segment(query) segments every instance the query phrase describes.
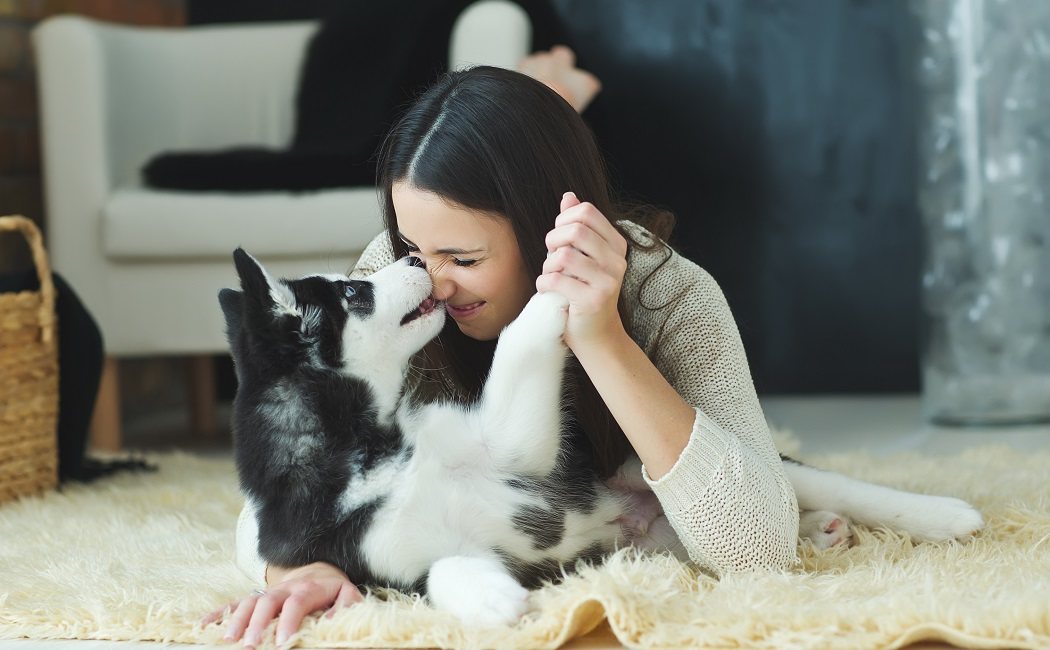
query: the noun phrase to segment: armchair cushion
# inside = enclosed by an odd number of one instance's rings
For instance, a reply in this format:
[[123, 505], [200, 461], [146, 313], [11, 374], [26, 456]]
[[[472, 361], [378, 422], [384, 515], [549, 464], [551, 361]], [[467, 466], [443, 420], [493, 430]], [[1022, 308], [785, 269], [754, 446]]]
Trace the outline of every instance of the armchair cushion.
[[269, 192], [246, 195], [200, 192], [176, 192], [126, 188], [114, 191], [103, 208], [102, 233], [104, 255], [113, 260], [219, 260], [228, 262], [231, 251], [240, 245], [258, 256], [274, 258], [292, 258], [305, 256], [343, 258], [361, 251], [383, 226], [376, 210], [376, 196], [374, 187], [296, 194]]

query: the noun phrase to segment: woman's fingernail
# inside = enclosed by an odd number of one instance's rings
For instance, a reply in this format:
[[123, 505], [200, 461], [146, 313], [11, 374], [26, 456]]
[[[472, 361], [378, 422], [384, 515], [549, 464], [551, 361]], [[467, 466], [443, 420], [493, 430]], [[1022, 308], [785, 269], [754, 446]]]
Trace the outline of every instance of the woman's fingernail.
[[287, 640], [288, 636], [287, 634], [282, 632], [277, 635], [276, 639], [276, 643], [279, 645], [283, 645]]

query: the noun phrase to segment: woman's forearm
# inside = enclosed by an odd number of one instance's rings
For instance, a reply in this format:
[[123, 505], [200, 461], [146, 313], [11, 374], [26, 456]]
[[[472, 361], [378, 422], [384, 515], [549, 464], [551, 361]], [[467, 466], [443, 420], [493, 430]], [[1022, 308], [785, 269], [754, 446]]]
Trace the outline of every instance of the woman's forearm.
[[666, 474], [674, 465], [689, 441], [696, 415], [694, 410], [667, 381], [635, 342], [624, 332], [620, 336], [600, 346], [574, 351], [577, 357], [612, 414], [628, 438], [651, 478], [657, 480]]

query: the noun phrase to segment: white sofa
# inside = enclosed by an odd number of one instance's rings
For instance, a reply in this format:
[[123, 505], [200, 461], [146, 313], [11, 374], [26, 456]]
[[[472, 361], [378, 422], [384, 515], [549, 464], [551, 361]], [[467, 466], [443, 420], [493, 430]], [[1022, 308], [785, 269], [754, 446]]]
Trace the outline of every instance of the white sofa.
[[[166, 150], [215, 149], [236, 145], [286, 146], [291, 140], [295, 91], [306, 45], [318, 22], [207, 26], [167, 29], [120, 26], [76, 16], [57, 16], [44, 21], [33, 33], [39, 80], [48, 243], [54, 268], [69, 280], [99, 323], [105, 340], [107, 363], [92, 438], [97, 447], [120, 447], [117, 358], [146, 355], [209, 355], [227, 350], [223, 321], [216, 297], [219, 288], [237, 285], [230, 252], [241, 245], [264, 261], [276, 275], [348, 270], [368, 241], [382, 228], [377, 192], [372, 186], [295, 194], [278, 192], [239, 194], [163, 191], [142, 187], [139, 168], [155, 154]], [[512, 67], [527, 53], [532, 32], [525, 12], [510, 2], [491, 0], [471, 5], [457, 21], [452, 35], [451, 66], [477, 63]], [[209, 375], [206, 363], [197, 378], [206, 385]]]

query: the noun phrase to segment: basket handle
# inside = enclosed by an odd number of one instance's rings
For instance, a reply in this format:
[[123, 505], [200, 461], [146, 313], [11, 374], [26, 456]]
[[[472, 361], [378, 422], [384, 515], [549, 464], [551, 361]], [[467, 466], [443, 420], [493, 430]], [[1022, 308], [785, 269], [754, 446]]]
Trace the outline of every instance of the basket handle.
[[11, 216], [0, 216], [0, 232], [16, 230], [21, 232], [25, 238], [31, 250], [33, 260], [39, 279], [42, 299], [39, 315], [39, 322], [42, 329], [42, 339], [45, 344], [50, 344], [54, 341], [55, 318], [54, 306], [55, 300], [55, 290], [47, 255], [41, 234], [34, 222], [24, 216], [13, 215]]

